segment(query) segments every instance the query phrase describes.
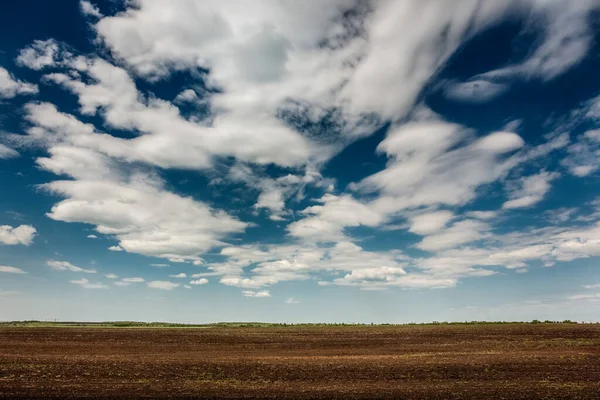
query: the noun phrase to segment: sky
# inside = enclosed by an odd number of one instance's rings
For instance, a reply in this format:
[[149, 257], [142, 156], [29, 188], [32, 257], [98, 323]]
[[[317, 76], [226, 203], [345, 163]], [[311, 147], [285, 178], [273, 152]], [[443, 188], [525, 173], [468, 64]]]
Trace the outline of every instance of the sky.
[[600, 0], [535, 0], [361, 1], [107, 0], [23, 1], [3, 3], [0, 15], [0, 320], [126, 320], [200, 323], [222, 321], [403, 323], [434, 321], [564, 319], [600, 321], [600, 34]]

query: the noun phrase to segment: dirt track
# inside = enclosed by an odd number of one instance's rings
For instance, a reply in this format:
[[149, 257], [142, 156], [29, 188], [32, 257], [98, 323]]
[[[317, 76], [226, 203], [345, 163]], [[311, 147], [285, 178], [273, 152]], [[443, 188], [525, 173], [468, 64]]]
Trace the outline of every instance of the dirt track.
[[262, 398], [285, 399], [341, 398], [474, 399], [600, 399], [600, 325], [545, 324], [541, 325], [480, 325], [312, 328], [113, 329], [89, 328], [0, 328], [0, 399], [45, 398]]

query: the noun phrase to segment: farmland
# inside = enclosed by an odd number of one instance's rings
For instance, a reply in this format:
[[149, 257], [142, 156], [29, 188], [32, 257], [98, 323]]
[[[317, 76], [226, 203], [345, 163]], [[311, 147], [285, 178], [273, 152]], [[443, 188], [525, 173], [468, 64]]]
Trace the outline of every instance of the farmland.
[[486, 398], [523, 399], [600, 399], [600, 324], [466, 324], [460, 325], [371, 326], [284, 326], [246, 327], [214, 326], [179, 329], [150, 327], [117, 328], [100, 325], [94, 327], [0, 326], [0, 399], [50, 398], [214, 398], [328, 399], [333, 398], [481, 399]]

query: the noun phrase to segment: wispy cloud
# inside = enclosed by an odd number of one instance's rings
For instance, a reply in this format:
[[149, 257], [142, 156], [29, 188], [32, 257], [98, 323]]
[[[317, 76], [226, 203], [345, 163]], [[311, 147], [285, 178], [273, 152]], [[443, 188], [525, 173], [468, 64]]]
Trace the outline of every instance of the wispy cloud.
[[27, 274], [27, 272], [19, 268], [14, 267], [10, 266], [1, 266], [0, 264], [0, 272], [16, 274]]
[[81, 286], [82, 288], [89, 289], [105, 289], [110, 288], [106, 285], [101, 283], [90, 283], [89, 279], [82, 278], [81, 279], [75, 280], [71, 280], [70, 282], [77, 285]]
[[245, 290], [247, 291], [242, 291], [242, 294], [246, 297], [263, 298], [267, 297], [271, 297], [270, 293], [266, 290], [256, 291]]
[[155, 289], [168, 290], [169, 291], [180, 286], [180, 284], [179, 283], [175, 283], [168, 281], [153, 281], [146, 283], [149, 288]]
[[61, 261], [49, 260], [48, 262], [47, 260], [47, 265], [56, 270], [63, 271], [79, 272], [88, 273], [96, 273], [97, 271], [93, 269], [84, 269], [76, 266], [66, 261]]

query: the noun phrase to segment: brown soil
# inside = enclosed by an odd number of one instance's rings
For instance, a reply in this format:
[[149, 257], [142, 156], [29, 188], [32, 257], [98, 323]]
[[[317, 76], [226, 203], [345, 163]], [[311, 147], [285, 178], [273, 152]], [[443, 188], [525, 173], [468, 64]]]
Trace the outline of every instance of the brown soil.
[[460, 325], [385, 327], [237, 328], [184, 329], [47, 328], [0, 328], [0, 399], [145, 398], [176, 398], [367, 399], [600, 399], [600, 326], [560, 324], [520, 325]]

